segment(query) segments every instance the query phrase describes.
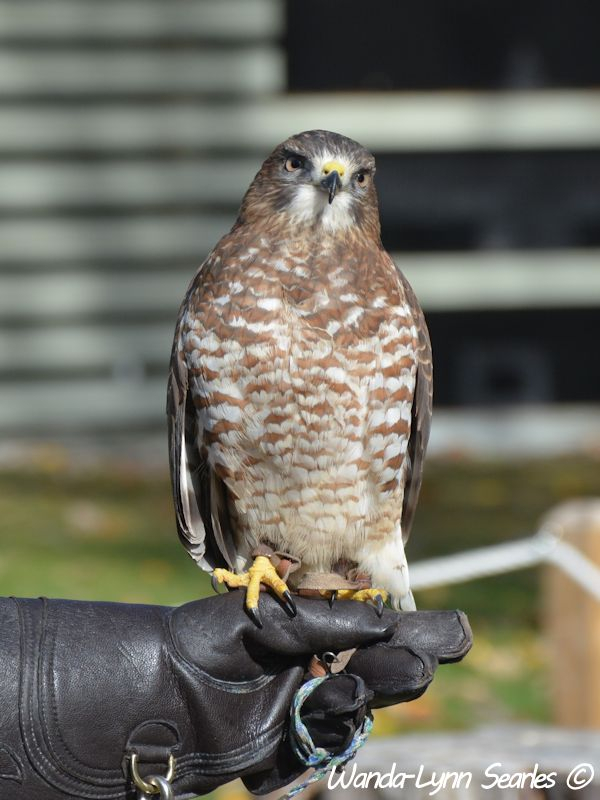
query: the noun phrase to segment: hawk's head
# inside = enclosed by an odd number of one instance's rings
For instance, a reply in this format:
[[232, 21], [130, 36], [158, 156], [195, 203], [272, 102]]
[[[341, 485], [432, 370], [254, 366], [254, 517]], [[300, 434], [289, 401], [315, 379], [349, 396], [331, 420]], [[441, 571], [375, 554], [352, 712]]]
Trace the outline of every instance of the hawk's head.
[[363, 228], [379, 237], [379, 221], [377, 197], [374, 185], [375, 161], [374, 156], [358, 143], [340, 134], [322, 130], [312, 130], [294, 135], [278, 146], [264, 162], [245, 196], [240, 214], [240, 222], [282, 223], [297, 228], [311, 227], [333, 232], [350, 228]]

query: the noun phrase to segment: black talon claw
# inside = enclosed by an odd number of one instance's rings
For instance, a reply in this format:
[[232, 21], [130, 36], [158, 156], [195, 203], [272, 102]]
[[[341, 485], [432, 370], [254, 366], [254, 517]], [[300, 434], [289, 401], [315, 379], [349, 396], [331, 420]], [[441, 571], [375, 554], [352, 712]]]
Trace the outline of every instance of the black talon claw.
[[329, 604], [330, 608], [333, 608], [334, 604], [337, 599], [337, 590], [333, 590], [329, 598]]
[[211, 575], [211, 585], [213, 590], [216, 594], [220, 594], [218, 581], [215, 575]]
[[263, 625], [258, 608], [252, 608], [248, 607], [247, 610], [248, 614], [259, 629], [262, 629]]
[[283, 594], [283, 598], [284, 598], [291, 614], [294, 618], [297, 614], [297, 611], [295, 603], [289, 590], [285, 590]]
[[375, 599], [376, 601], [376, 609], [378, 617], [382, 617], [384, 609], [384, 603], [382, 595], [378, 594]]

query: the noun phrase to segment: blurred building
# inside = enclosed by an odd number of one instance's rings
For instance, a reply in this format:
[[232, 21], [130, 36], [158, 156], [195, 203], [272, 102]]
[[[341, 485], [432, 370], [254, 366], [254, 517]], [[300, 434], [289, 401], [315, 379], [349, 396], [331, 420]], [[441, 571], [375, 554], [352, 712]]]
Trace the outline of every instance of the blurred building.
[[501, 452], [600, 447], [600, 362], [595, 351], [600, 333], [600, 63], [597, 57], [600, 8], [590, 0], [566, 4], [553, 0], [392, 3], [387, 0], [295, 0], [0, 0], [0, 381], [0, 434], [5, 441], [91, 436], [100, 442], [122, 434], [163, 434], [166, 367], [177, 308], [187, 284], [206, 253], [232, 223], [244, 189], [272, 147], [293, 132], [316, 127], [337, 130], [361, 141], [377, 154], [384, 241], [411, 280], [426, 310], [434, 346], [437, 408], [433, 448]]

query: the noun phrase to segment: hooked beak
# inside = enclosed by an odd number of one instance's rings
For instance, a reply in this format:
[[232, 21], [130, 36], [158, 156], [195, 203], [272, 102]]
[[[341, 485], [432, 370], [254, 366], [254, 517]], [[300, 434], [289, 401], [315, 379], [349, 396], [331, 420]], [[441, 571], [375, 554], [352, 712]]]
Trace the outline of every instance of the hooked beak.
[[329, 204], [331, 204], [337, 192], [342, 187], [342, 177], [344, 176], [346, 168], [342, 162], [336, 160], [332, 160], [324, 164], [322, 170], [322, 174], [321, 187], [329, 191]]
[[341, 178], [337, 170], [331, 170], [321, 182], [321, 186], [328, 191], [329, 205], [333, 202], [335, 195], [339, 188], [341, 188], [342, 184]]

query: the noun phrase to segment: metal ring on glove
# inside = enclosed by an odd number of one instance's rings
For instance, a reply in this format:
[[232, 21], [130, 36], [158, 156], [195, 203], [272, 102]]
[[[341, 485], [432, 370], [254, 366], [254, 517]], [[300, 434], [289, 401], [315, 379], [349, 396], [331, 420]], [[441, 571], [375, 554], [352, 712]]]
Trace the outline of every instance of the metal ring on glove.
[[140, 774], [138, 768], [138, 753], [132, 753], [130, 759], [130, 764], [131, 774], [136, 787], [146, 795], [156, 795], [160, 794], [160, 800], [172, 800], [173, 796], [172, 789], [170, 785], [175, 775], [176, 761], [175, 757], [171, 754], [168, 761], [168, 768], [166, 776], [162, 777], [158, 776], [149, 776], [146, 781]]
[[[148, 782], [153, 788], [154, 793], [155, 791], [154, 797], [158, 796], [158, 800], [174, 800], [173, 788], [170, 782], [159, 776], [151, 776], [148, 778]], [[147, 793], [143, 793], [144, 798], [148, 797]]]

